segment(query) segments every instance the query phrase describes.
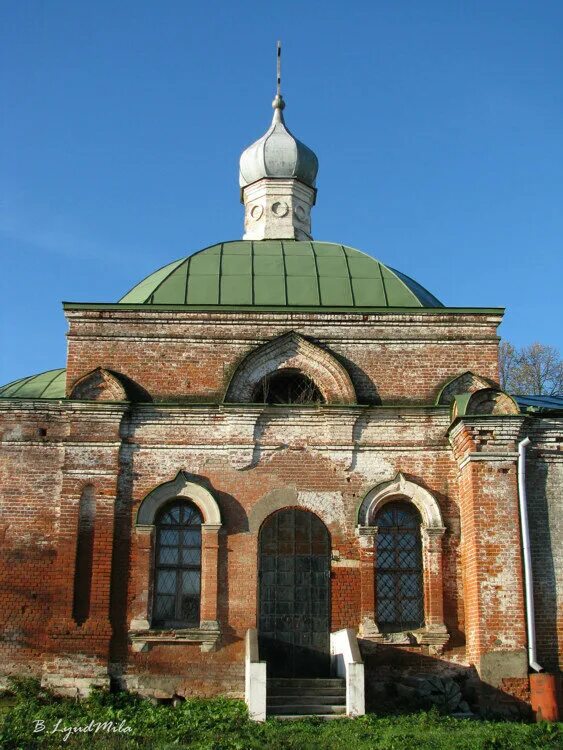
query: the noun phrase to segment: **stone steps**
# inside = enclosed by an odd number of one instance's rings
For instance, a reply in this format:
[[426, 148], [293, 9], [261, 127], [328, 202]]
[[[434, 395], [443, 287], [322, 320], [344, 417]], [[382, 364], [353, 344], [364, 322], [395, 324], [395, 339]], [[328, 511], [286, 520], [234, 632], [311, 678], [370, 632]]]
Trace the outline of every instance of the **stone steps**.
[[289, 686], [299, 688], [307, 688], [332, 687], [345, 688], [345, 680], [342, 678], [268, 678], [267, 683], [268, 688], [276, 689], [280, 687], [285, 687]]
[[267, 715], [282, 718], [301, 718], [305, 716], [315, 716], [321, 718], [335, 718], [346, 715], [346, 689], [344, 680], [337, 678], [332, 679], [298, 678], [270, 678], [267, 682]]
[[296, 695], [278, 695], [267, 698], [267, 706], [306, 706], [312, 703], [316, 704], [345, 705], [346, 701], [346, 694], [328, 695], [321, 693], [316, 694]]
[[268, 706], [267, 711], [267, 716], [272, 716], [289, 715], [302, 717], [307, 716], [342, 715], [346, 715], [346, 705], [335, 705], [318, 704], [320, 705], [311, 704], [309, 705]]
[[290, 686], [278, 689], [275, 692], [268, 690], [268, 695], [276, 696], [283, 696], [290, 697], [294, 696], [299, 697], [310, 692], [311, 690], [311, 694], [316, 694], [328, 696], [336, 696], [345, 695], [345, 688], [343, 689], [339, 687], [320, 687], [316, 689], [310, 689], [296, 688]]
[[[308, 717], [308, 715], [302, 714], [275, 714], [271, 716], [277, 720], [300, 720]], [[315, 719], [328, 720], [335, 720], [339, 719], [346, 718], [346, 714], [325, 714], [319, 713], [314, 715]]]

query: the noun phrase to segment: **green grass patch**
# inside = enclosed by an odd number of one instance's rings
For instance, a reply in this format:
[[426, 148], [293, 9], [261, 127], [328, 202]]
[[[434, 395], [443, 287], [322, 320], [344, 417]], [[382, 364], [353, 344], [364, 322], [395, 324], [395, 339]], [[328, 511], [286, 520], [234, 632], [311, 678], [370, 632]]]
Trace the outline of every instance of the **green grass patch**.
[[[433, 711], [383, 717], [371, 714], [355, 719], [282, 721], [270, 720], [263, 724], [249, 722], [244, 702], [225, 699], [190, 699], [177, 706], [157, 705], [130, 693], [110, 694], [96, 691], [87, 699], [80, 701], [55, 697], [32, 680], [13, 681], [11, 696], [2, 698], [3, 709], [0, 713], [0, 749], [5, 750], [34, 750], [38, 748], [87, 748], [95, 750], [383, 750], [532, 750], [540, 749], [559, 750], [563, 747], [563, 724], [557, 724], [456, 720]], [[105, 726], [128, 728], [128, 732], [95, 731], [97, 723], [113, 722]], [[92, 731], [80, 733], [65, 730], [89, 725]], [[42, 732], [33, 731], [41, 726]]]
[[19, 700], [14, 696], [2, 696], [0, 699], [0, 716], [6, 713], [16, 706]]

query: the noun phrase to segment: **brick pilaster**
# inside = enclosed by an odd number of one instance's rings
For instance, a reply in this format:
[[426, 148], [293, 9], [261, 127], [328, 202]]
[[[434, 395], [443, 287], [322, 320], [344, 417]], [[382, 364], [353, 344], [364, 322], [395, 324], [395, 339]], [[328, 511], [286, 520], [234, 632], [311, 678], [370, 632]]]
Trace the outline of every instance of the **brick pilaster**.
[[376, 622], [377, 601], [375, 567], [377, 531], [377, 526], [358, 526], [357, 532], [360, 556], [360, 580], [361, 598], [360, 631], [363, 636], [377, 635], [379, 631]]
[[200, 619], [202, 628], [212, 628], [218, 626], [218, 570], [219, 538], [220, 524], [202, 524], [202, 561], [201, 602]]
[[451, 431], [450, 438], [459, 466], [460, 506], [467, 656], [476, 666], [483, 680], [495, 684], [503, 677], [519, 677], [527, 675], [525, 617], [517, 477], [517, 443], [522, 419], [518, 417], [499, 419], [475, 416], [459, 421]]

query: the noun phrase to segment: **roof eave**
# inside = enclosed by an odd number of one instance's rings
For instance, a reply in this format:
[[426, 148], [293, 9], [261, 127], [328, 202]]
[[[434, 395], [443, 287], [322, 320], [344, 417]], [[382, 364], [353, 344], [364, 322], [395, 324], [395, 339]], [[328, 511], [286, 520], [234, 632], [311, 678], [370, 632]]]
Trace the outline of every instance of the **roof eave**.
[[208, 312], [282, 312], [324, 313], [373, 314], [465, 314], [504, 315], [505, 307], [493, 307], [489, 308], [477, 307], [397, 307], [387, 306], [381, 307], [323, 306], [278, 306], [256, 305], [199, 305], [144, 303], [111, 303], [77, 302], [63, 301], [63, 310], [109, 310], [158, 312], [163, 311]]

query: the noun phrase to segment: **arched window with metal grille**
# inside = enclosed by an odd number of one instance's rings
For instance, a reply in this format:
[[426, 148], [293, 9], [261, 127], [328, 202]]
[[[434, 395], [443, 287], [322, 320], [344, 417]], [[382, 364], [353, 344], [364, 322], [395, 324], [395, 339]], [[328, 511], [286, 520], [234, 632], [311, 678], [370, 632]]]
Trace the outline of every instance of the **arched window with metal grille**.
[[201, 567], [201, 532], [202, 516], [196, 505], [188, 501], [178, 499], [165, 506], [157, 517], [156, 524], [155, 574], [153, 612], [153, 625], [157, 627], [199, 627], [200, 621]]
[[400, 501], [387, 503], [375, 517], [373, 522], [377, 529], [376, 552], [376, 571], [377, 623], [382, 631], [401, 631], [420, 628], [424, 625], [424, 606], [421, 531], [421, 519], [417, 510], [412, 504]]

